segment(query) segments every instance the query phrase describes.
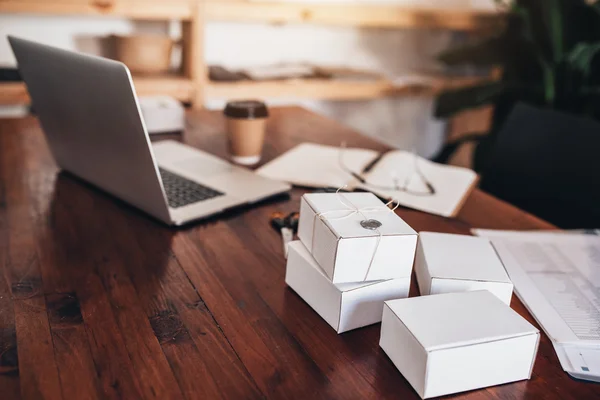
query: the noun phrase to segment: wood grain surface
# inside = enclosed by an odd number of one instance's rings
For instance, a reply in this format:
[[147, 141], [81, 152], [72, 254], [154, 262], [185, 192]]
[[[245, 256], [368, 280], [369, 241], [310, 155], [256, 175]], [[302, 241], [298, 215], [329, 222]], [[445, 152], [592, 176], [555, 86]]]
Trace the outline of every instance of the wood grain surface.
[[[58, 170], [51, 156], [36, 119], [0, 120], [0, 399], [244, 399], [267, 398], [325, 399], [410, 399], [419, 397], [378, 346], [379, 324], [339, 335], [284, 283], [285, 264], [280, 237], [268, 224], [272, 211], [297, 212], [303, 189], [294, 189], [289, 197], [280, 197], [249, 208], [242, 208], [181, 229], [169, 229], [131, 207]], [[600, 385], [573, 380], [562, 370], [548, 338], [544, 334], [531, 380], [474, 391], [454, 396], [472, 399], [600, 399]], [[473, 192], [457, 218], [448, 219], [402, 208], [397, 213], [416, 229], [467, 234], [471, 227], [523, 229], [554, 227], [477, 190]], [[265, 162], [305, 140], [337, 146], [343, 139], [350, 145], [382, 150], [386, 148], [332, 121], [299, 108], [273, 109], [264, 151]], [[226, 158], [223, 117], [217, 112], [200, 111], [190, 113], [186, 133], [175, 138]], [[519, 300], [514, 297], [512, 307], [535, 324]], [[410, 295], [418, 295], [415, 282]]]

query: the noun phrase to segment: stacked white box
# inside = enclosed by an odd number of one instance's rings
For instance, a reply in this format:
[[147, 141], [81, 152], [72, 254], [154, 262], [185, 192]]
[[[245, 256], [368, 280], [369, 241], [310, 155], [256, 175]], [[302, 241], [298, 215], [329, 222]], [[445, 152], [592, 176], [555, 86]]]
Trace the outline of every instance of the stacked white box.
[[333, 283], [356, 282], [400, 278], [404, 278], [411, 275], [417, 241], [417, 233], [373, 194], [369, 193], [313, 193], [304, 195], [301, 200], [298, 236]]
[[301, 201], [298, 241], [290, 243], [288, 250], [288, 258], [285, 282], [295, 291], [327, 322], [339, 333], [381, 321], [384, 300], [408, 297], [417, 238], [417, 233], [372, 193], [305, 194]]
[[410, 286], [410, 277], [378, 281], [335, 284], [331, 282], [302, 243], [298, 240], [289, 244], [285, 282], [328, 323], [339, 333], [380, 322], [382, 317], [383, 301], [388, 300], [407, 297]]

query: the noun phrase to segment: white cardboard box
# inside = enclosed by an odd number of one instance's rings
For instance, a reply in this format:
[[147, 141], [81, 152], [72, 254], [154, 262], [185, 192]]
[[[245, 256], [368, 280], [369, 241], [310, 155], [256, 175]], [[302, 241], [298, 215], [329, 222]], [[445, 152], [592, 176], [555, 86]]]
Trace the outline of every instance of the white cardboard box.
[[484, 238], [463, 235], [427, 232], [420, 232], [414, 266], [421, 295], [480, 290], [488, 290], [509, 306], [513, 290], [513, 285], [502, 263], [490, 242]]
[[[301, 200], [298, 236], [314, 257], [331, 281], [336, 283], [368, 281], [407, 277], [411, 275], [417, 239], [416, 232], [374, 195], [370, 193], [313, 193], [304, 195]], [[366, 220], [375, 220], [380, 222], [381, 226], [375, 230], [365, 228], [361, 223]]]
[[294, 241], [289, 244], [285, 282], [328, 323], [339, 333], [380, 322], [382, 317], [383, 303], [386, 300], [408, 297], [410, 282], [410, 277], [382, 281], [336, 284], [331, 283], [304, 245], [299, 241]]
[[422, 398], [428, 398], [466, 391], [530, 378], [539, 342], [539, 331], [489, 291], [476, 291], [424, 296], [385, 302], [382, 323], [380, 345], [395, 365]]

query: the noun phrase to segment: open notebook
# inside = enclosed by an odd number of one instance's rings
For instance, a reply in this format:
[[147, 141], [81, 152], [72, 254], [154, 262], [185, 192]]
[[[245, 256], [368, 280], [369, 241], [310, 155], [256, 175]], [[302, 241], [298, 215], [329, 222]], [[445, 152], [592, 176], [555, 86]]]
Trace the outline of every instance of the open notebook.
[[[476, 184], [478, 175], [469, 169], [437, 164], [408, 152], [399, 150], [387, 152], [382, 156], [376, 151], [364, 149], [332, 147], [310, 143], [304, 143], [296, 147], [255, 171], [263, 176], [301, 186], [320, 188], [328, 187], [339, 188], [346, 186], [347, 190], [361, 189], [369, 191], [383, 198], [396, 200], [404, 206], [447, 217], [454, 216], [460, 209], [464, 201]], [[353, 176], [352, 171], [362, 177], [365, 183]], [[427, 182], [434, 188], [435, 193], [431, 195]], [[408, 190], [393, 190], [397, 186]]]

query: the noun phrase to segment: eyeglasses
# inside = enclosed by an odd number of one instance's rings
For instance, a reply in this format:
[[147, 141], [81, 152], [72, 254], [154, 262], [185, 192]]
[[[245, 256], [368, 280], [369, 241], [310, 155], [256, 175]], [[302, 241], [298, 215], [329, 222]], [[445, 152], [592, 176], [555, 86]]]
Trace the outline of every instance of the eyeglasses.
[[[362, 172], [359, 173], [351, 170], [344, 162], [344, 155], [347, 148], [345, 142], [342, 142], [338, 156], [338, 162], [341, 169], [352, 176], [368, 188], [383, 190], [388, 190], [399, 191], [416, 196], [431, 196], [436, 194], [436, 191], [432, 183], [426, 178], [421, 169], [419, 163], [419, 159], [413, 148], [412, 154], [414, 155], [414, 165], [412, 174], [408, 174], [401, 185], [395, 171], [392, 177], [393, 185], [387, 186], [373, 183], [368, 181], [364, 174], [368, 172], [380, 161], [383, 156], [383, 153], [365, 167]], [[427, 189], [423, 191], [418, 191], [407, 188], [413, 181], [414, 177], [418, 177]]]

